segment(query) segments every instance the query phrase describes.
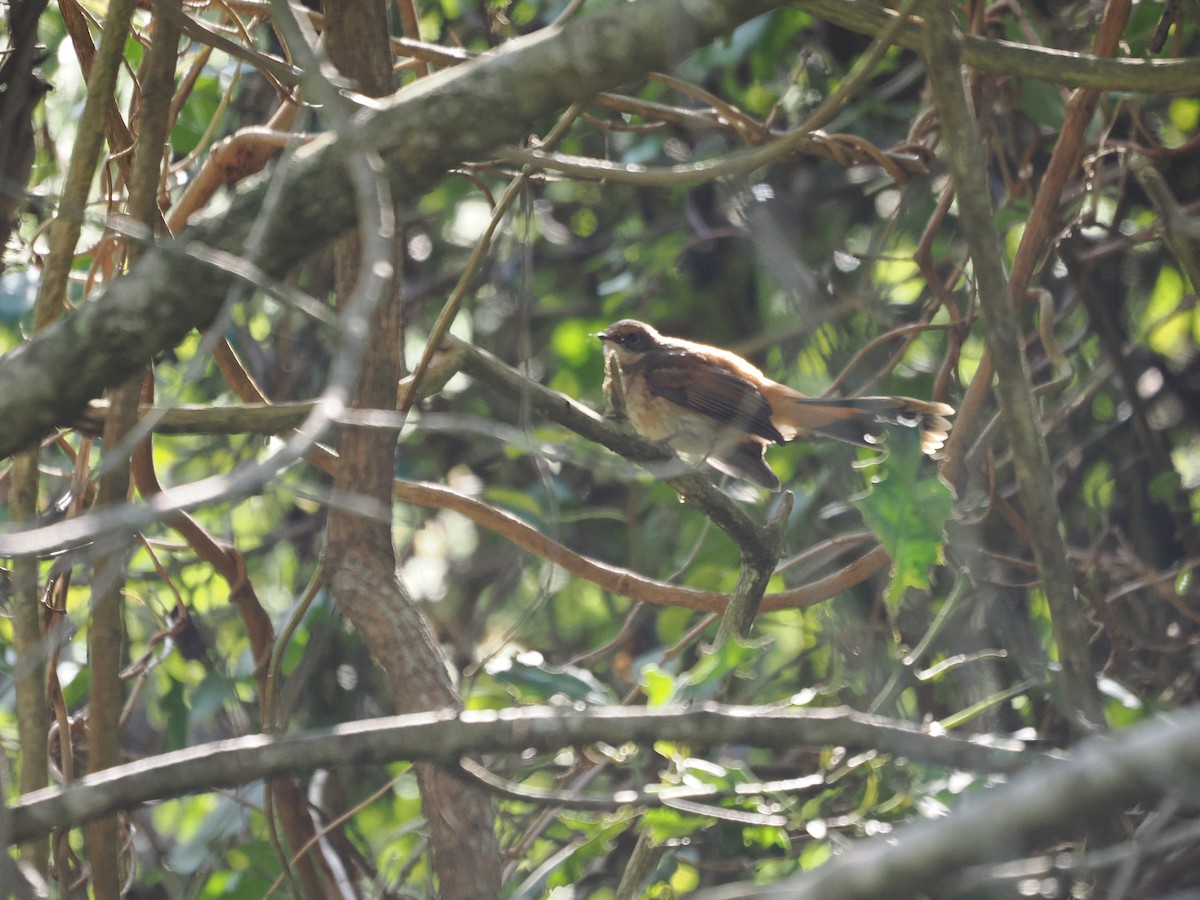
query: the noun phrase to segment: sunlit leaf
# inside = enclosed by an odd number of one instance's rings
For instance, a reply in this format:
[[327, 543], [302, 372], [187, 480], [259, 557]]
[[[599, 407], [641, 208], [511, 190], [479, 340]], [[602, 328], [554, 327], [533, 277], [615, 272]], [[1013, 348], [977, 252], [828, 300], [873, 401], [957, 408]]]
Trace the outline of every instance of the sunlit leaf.
[[887, 440], [886, 458], [877, 466], [867, 468], [868, 491], [853, 500], [866, 523], [892, 558], [889, 583], [885, 596], [889, 609], [895, 613], [907, 588], [923, 589], [929, 587], [932, 568], [944, 562], [943, 529], [954, 502], [953, 492], [923, 456], [917, 434], [911, 429], [893, 429]]
[[520, 658], [514, 658], [492, 667], [488, 672], [496, 683], [507, 687], [512, 690], [526, 702], [542, 703], [560, 700], [580, 701], [593, 705], [603, 705], [617, 702], [616, 696], [588, 670], [577, 667], [555, 667], [530, 662]]

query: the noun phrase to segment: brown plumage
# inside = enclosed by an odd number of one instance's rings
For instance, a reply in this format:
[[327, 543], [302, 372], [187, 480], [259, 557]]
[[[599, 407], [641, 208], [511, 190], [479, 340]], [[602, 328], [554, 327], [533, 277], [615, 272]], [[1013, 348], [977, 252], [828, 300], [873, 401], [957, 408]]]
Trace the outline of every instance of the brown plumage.
[[615, 406], [622, 408], [634, 428], [646, 438], [667, 442], [676, 452], [704, 458], [717, 469], [775, 491], [781, 488], [777, 477], [763, 459], [767, 444], [787, 442], [813, 432], [864, 446], [878, 443], [886, 425], [897, 424], [920, 427], [923, 451], [932, 454], [942, 447], [951, 426], [946, 417], [955, 411], [947, 404], [904, 397], [812, 398], [766, 377], [759, 369], [730, 351], [698, 343], [664, 336], [645, 323], [629, 319], [618, 321], [597, 336], [607, 345], [609, 377], [604, 386]]

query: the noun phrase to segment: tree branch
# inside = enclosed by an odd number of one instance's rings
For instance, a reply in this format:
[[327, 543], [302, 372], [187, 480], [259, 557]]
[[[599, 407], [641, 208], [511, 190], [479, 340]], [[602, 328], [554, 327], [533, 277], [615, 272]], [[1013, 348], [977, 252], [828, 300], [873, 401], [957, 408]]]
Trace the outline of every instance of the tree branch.
[[702, 893], [701, 900], [866, 900], [928, 896], [938, 884], [968, 866], [1015, 859], [1075, 829], [1093, 827], [1099, 817], [1112, 815], [1137, 804], [1150, 804], [1200, 777], [1200, 708], [1192, 707], [1187, 711], [1134, 726], [1111, 739], [1093, 738], [1076, 747], [1069, 762], [1032, 767], [994, 790], [969, 795], [945, 817], [912, 824], [882, 838], [861, 842], [808, 875], [771, 887], [741, 884]]
[[780, 710], [707, 704], [685, 708], [665, 708], [640, 712], [623, 707], [605, 707], [581, 711], [547, 707], [528, 707], [496, 711], [432, 712], [360, 721], [317, 733], [279, 737], [256, 735], [201, 745], [112, 768], [77, 781], [65, 789], [49, 789], [27, 794], [12, 809], [11, 843], [152, 801], [223, 787], [235, 787], [260, 779], [321, 768], [405, 760], [455, 761], [464, 754], [549, 750], [598, 742], [651, 744], [659, 740], [715, 745], [728, 743], [791, 750], [798, 746], [844, 746], [859, 749], [874, 749], [930, 764], [977, 771], [1013, 771], [1042, 756], [1026, 750], [1023, 742], [981, 734], [970, 738], [929, 735], [912, 724], [844, 709]]
[[[1084, 87], [1107, 91], [1131, 91], [1151, 94], [1200, 91], [1200, 59], [1110, 59], [1091, 55], [1043, 48], [967, 34], [962, 40], [962, 63], [994, 75], [1033, 78], [1068, 87]], [[859, 33], [877, 36], [899, 16], [894, 10], [861, 0], [796, 0], [795, 6], [814, 16]], [[897, 32], [893, 43], [910, 50], [922, 52], [924, 21], [914, 18]]]
[[1052, 625], [1062, 667], [1060, 706], [1079, 736], [1105, 727], [1103, 709], [1087, 654], [1088, 632], [1060, 528], [1061, 518], [1045, 441], [1040, 429], [1034, 391], [1000, 250], [987, 179], [987, 161], [976, 123], [968, 107], [961, 74], [960, 35], [954, 26], [953, 9], [945, 0], [931, 0], [925, 5], [928, 12], [926, 65], [954, 183], [960, 221], [968, 245], [978, 287], [982, 328], [997, 374], [996, 390], [1012, 450], [1021, 500], [1033, 536], [1032, 549], [1051, 612]]
[[[729, 594], [693, 589], [652, 580], [627, 569], [599, 562], [556, 542], [514, 515], [441, 485], [395, 479], [392, 493], [396, 499], [432, 508], [454, 511], [531, 553], [609, 591], [644, 602], [721, 613], [729, 604]], [[290, 403], [247, 404], [237, 407], [142, 407], [142, 413], [156, 416], [155, 432], [174, 434], [281, 434], [301, 424], [312, 410], [313, 401]], [[870, 578], [888, 565], [890, 558], [878, 543], [858, 557], [828, 575], [762, 598], [757, 610], [763, 613], [815, 605]], [[585, 421], [596, 430], [592, 438], [618, 452], [631, 430], [603, 419], [559, 394], [539, 388], [549, 418], [571, 427], [571, 422]], [[418, 400], [436, 393], [463, 366], [463, 358], [478, 351], [466, 342], [448, 342], [416, 389]], [[482, 355], [476, 374], [495, 385], [495, 374], [511, 381], [510, 390], [523, 390], [528, 380], [493, 357]], [[340, 458], [319, 444], [310, 455], [310, 463], [330, 474], [336, 473]], [[360, 424], [377, 420], [383, 427], [396, 420], [394, 412], [358, 410], [345, 419]], [[90, 404], [82, 426], [97, 431], [108, 412], [103, 401]], [[655, 459], [667, 456], [660, 447], [633, 435], [633, 443]], [[580, 418], [565, 422], [554, 417], [564, 408]], [[405, 397], [413, 381], [411, 376], [400, 381], [399, 395]], [[713, 502], [731, 502], [717, 491]], [[716, 491], [705, 479], [705, 491]]]
[[[635, 4], [622, 4], [515, 41], [456, 68], [422, 79], [377, 105], [363, 106], [356, 119], [364, 150], [382, 153], [396, 202], [414, 201], [454, 165], [486, 154], [501, 143], [521, 139], [537, 118], [680, 60], [697, 47], [782, 4], [777, 0], [729, 0], [723, 3], [692, 3], [681, 0], [643, 0]], [[128, 276], [115, 282], [96, 299], [0, 359], [0, 459], [32, 444], [58, 425], [69, 425], [105, 387], [127, 380], [159, 351], [177, 344], [193, 327], [204, 327], [216, 314], [237, 272], [215, 270], [184, 250], [193, 245], [239, 254], [264, 201], [270, 174], [247, 183], [235, 196], [227, 211], [201, 217], [172, 243], [155, 247]], [[259, 249], [267, 274], [278, 278], [355, 224], [354, 194], [345, 168], [354, 148], [331, 132], [297, 152], [284, 175], [283, 196]]]

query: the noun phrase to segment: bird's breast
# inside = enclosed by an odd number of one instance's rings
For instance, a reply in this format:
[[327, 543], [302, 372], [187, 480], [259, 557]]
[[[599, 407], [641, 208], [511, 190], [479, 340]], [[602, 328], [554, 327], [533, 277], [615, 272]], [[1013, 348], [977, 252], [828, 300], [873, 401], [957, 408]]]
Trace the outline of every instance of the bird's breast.
[[622, 371], [621, 375], [626, 417], [637, 432], [650, 440], [664, 441], [677, 451], [687, 454], [707, 455], [715, 449], [741, 437], [740, 431], [731, 432], [709, 416], [691, 409], [668, 397], [652, 392], [640, 371], [631, 372]]
[[664, 397], [656, 395], [649, 390], [644, 378], [635, 375], [623, 377], [627, 417], [635, 429], [644, 436], [652, 440], [664, 440], [678, 433], [694, 416], [690, 415], [676, 403]]

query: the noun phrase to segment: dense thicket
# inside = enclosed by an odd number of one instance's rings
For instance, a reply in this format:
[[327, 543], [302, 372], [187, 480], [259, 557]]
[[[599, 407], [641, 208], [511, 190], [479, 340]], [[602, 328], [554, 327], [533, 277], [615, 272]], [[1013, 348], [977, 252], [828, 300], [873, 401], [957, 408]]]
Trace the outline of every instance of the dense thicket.
[[[1194, 808], [1181, 790], [1197, 769], [1189, 744], [1130, 731], [1130, 743], [1074, 755], [1078, 740], [1139, 725], [1197, 702], [1200, 421], [1196, 304], [1200, 153], [1200, 34], [1181, 4], [910, 2], [733, 2], [702, 10], [672, 2], [455, 4], [354, 0], [328, 19], [280, 4], [109, 6], [103, 17], [66, 0], [9, 5], [0, 75], [0, 162], [5, 238], [0, 287], [0, 445], [3, 680], [0, 713], [12, 777], [7, 796], [25, 875], [64, 896], [82, 879], [102, 898], [131, 883], [144, 896], [594, 897], [745, 896], [779, 881], [792, 896], [866, 896], [936, 888], [940, 895], [1153, 896], [1196, 887]], [[877, 449], [804, 439], [768, 452], [784, 494], [676, 466], [605, 409], [602, 328], [622, 317], [741, 353], [774, 378], [811, 394], [896, 394], [947, 401], [959, 410], [943, 458], [929, 461], [902, 428]], [[411, 743], [267, 765], [255, 750], [196, 775], [153, 780], [167, 753], [221, 739], [297, 734], [397, 712], [502, 710], [536, 706], [511, 735], [462, 731], [469, 757]], [[137, 760], [95, 810], [51, 806], [36, 790]], [[732, 718], [702, 700], [753, 708], [766, 719], [741, 740]], [[1071, 796], [1045, 770], [1054, 751], [1075, 756]], [[620, 730], [619, 707], [680, 718]]]

